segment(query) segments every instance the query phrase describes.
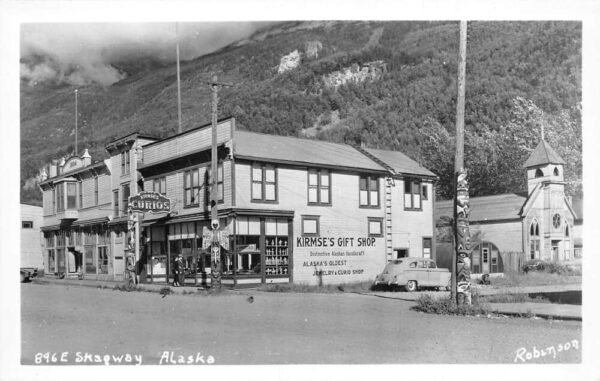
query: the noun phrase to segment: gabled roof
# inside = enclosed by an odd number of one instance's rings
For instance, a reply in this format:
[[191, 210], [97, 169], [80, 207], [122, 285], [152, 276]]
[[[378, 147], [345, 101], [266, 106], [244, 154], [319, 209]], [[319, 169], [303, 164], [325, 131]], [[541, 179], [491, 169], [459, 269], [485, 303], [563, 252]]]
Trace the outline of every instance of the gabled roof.
[[397, 173], [411, 175], [409, 174], [438, 178], [435, 174], [420, 165], [415, 161], [411, 159], [407, 156], [400, 152], [367, 148], [362, 148], [366, 151], [392, 168]]
[[[520, 211], [527, 197], [518, 194], [510, 193], [506, 194], [478, 197], [472, 197], [469, 202], [470, 210], [469, 221], [476, 222], [480, 222], [517, 219], [521, 218]], [[445, 216], [453, 217], [453, 200], [446, 200], [444, 201], [437, 201], [435, 205], [435, 220], [438, 221], [440, 217]]]
[[583, 211], [584, 213], [583, 206], [583, 199], [581, 198], [573, 198], [572, 201], [572, 207], [577, 217], [576, 220], [583, 220]]
[[236, 130], [234, 134], [234, 157], [293, 164], [298, 165], [333, 167], [383, 172], [388, 172], [385, 168], [369, 158], [350, 145], [322, 141], [295, 137], [273, 135]]
[[565, 162], [552, 148], [546, 141], [542, 140], [538, 145], [532, 152], [528, 159], [523, 166], [526, 168], [549, 164], [565, 164]]

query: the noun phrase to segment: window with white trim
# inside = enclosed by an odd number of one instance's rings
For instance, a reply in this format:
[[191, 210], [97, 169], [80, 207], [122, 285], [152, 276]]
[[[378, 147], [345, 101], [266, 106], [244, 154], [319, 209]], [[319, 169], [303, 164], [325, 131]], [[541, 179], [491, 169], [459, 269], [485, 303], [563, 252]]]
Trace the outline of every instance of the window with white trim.
[[320, 217], [318, 216], [302, 216], [302, 235], [305, 236], [318, 236], [319, 234]]
[[415, 180], [405, 179], [404, 182], [404, 210], [419, 210], [422, 208], [421, 197], [421, 183]]
[[184, 206], [198, 206], [200, 197], [200, 191], [199, 168], [195, 168], [184, 172]]
[[126, 150], [128, 151], [121, 152], [121, 175], [125, 175], [130, 173], [130, 150]]
[[331, 173], [327, 170], [308, 169], [308, 205], [331, 205], [331, 188], [330, 184], [331, 180]]
[[372, 176], [360, 176], [359, 181], [359, 206], [364, 207], [379, 207], [379, 178]]
[[263, 164], [254, 164], [252, 167], [252, 184], [251, 195], [252, 201], [265, 202], [277, 202], [277, 172], [274, 166]]
[[383, 218], [368, 217], [368, 235], [372, 237], [379, 237], [383, 235]]

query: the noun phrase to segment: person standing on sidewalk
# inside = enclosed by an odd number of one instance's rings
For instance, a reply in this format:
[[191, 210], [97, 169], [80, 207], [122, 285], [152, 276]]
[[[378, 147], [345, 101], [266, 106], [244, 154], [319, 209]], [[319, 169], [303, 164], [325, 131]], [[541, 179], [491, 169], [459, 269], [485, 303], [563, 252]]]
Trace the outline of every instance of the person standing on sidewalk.
[[184, 264], [183, 255], [179, 254], [177, 258], [175, 263], [176, 277], [177, 286], [181, 286], [184, 285], [185, 280], [184, 279], [185, 273], [184, 269], [185, 265]]
[[177, 287], [181, 286], [181, 280], [183, 272], [183, 261], [182, 254], [179, 254], [177, 258], [175, 259], [174, 264], [173, 270], [174, 276], [173, 287]]

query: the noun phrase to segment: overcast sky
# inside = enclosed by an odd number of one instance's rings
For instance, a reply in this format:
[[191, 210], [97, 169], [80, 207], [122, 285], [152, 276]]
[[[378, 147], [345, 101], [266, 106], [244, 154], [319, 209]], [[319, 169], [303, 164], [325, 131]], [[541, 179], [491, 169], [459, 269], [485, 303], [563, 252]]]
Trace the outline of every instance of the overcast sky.
[[[129, 59], [155, 58], [163, 62], [175, 62], [176, 23], [39, 23], [21, 25], [21, 77], [25, 79], [32, 85], [40, 81], [66, 82], [79, 85], [92, 82], [108, 85], [124, 78], [123, 74], [112, 67], [109, 63]], [[201, 23], [177, 23], [180, 46], [180, 56], [182, 60], [188, 60], [213, 51], [232, 42], [248, 36], [266, 23], [240, 22], [205, 22]], [[30, 60], [35, 55], [35, 60]]]

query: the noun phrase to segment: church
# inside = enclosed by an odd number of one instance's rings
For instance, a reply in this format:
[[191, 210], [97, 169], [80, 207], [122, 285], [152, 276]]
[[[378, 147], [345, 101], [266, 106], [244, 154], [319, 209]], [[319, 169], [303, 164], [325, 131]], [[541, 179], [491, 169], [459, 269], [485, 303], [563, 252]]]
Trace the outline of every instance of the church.
[[[565, 162], [543, 138], [524, 164], [526, 172], [528, 189], [526, 194], [513, 193], [470, 198], [470, 211], [469, 222], [472, 239], [471, 270], [473, 274], [502, 273], [511, 269], [517, 270], [525, 261], [536, 260], [555, 262], [565, 262], [581, 256], [582, 242], [581, 238], [582, 206], [581, 200], [572, 201], [565, 193], [564, 168]], [[435, 211], [436, 226], [439, 232], [449, 228], [443, 224], [443, 217], [453, 217], [453, 200], [437, 201]], [[438, 265], [445, 267], [451, 267], [452, 248], [450, 243], [438, 241], [437, 254]]]

